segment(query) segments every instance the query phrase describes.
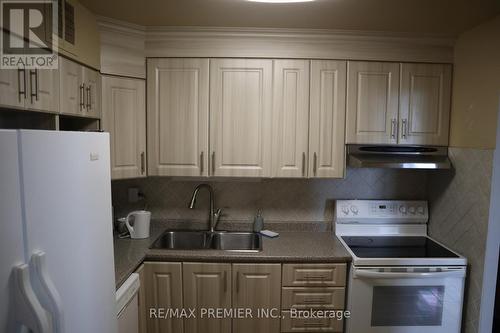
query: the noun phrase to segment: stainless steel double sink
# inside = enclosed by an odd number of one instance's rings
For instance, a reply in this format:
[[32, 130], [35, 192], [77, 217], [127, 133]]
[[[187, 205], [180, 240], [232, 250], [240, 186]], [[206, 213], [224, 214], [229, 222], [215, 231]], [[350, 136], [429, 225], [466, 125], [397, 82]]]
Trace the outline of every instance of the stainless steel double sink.
[[250, 252], [258, 252], [262, 250], [262, 239], [260, 234], [251, 232], [233, 232], [217, 231], [212, 233], [205, 231], [170, 231], [166, 230], [153, 244], [150, 249], [194, 250], [206, 250], [210, 249], [215, 250]]

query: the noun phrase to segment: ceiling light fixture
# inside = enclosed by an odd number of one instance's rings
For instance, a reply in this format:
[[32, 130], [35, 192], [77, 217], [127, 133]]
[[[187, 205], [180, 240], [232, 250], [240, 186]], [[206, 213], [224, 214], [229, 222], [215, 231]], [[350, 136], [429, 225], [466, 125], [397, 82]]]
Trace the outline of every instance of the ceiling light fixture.
[[317, 0], [245, 0], [250, 2], [269, 3], [277, 4], [284, 3], [295, 3], [308, 2], [312, 2]]

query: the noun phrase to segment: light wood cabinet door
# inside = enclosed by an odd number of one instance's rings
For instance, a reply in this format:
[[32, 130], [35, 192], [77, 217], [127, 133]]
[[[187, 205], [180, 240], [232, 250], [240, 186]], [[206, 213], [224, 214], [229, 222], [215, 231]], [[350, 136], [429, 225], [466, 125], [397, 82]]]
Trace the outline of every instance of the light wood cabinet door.
[[143, 264], [135, 271], [139, 276], [140, 285], [138, 293], [138, 297], [139, 325], [139, 333], [147, 333], [147, 325], [148, 311], [146, 307], [146, 289], [147, 291], [146, 283], [146, 279], [145, 275], [144, 264]]
[[182, 309], [182, 263], [160, 263], [146, 262], [144, 265], [144, 271], [146, 290], [145, 303], [148, 310], [147, 329], [147, 333], [174, 333], [183, 332], [183, 320], [179, 318], [171, 318], [163, 313], [165, 318], [154, 318], [159, 314], [158, 309], [168, 310], [169, 309]]
[[231, 333], [231, 318], [210, 318], [208, 314], [202, 315], [202, 309], [231, 308], [231, 265], [218, 263], [183, 263], [183, 284], [184, 304], [185, 308], [190, 308], [194, 309], [198, 312], [196, 318], [185, 318], [184, 333]]
[[314, 60], [311, 63], [310, 99], [309, 144], [309, 177], [324, 178], [340, 178], [344, 176], [345, 162], [344, 144], [345, 140], [345, 102], [346, 80], [346, 61]]
[[28, 86], [27, 108], [34, 110], [52, 112], [59, 112], [59, 71], [55, 69], [52, 70], [48, 69], [32, 69], [26, 71]]
[[346, 132], [346, 143], [353, 144], [397, 144], [399, 81], [400, 67], [399, 63], [392, 63], [348, 61], [348, 70], [347, 107]]
[[434, 145], [443, 146], [448, 146], [451, 90], [451, 65], [433, 64], [414, 64], [402, 63], [401, 68], [400, 111], [400, 120], [399, 143], [404, 144]]
[[269, 177], [271, 173], [271, 162], [272, 100], [272, 60], [264, 59], [210, 59], [210, 119], [211, 175], [216, 176], [251, 177]]
[[104, 76], [102, 80], [103, 86], [102, 92], [103, 102], [102, 129], [110, 133], [111, 157], [111, 175], [112, 179], [118, 179], [146, 177], [146, 122], [145, 99], [145, 84], [144, 80], [133, 79], [110, 76]]
[[274, 60], [273, 97], [273, 176], [289, 178], [296, 177], [307, 177], [308, 139], [309, 128], [308, 124], [309, 120], [309, 73], [310, 61], [306, 60]]
[[25, 77], [25, 69], [0, 69], [0, 106], [7, 107], [24, 108], [27, 95], [27, 83]]
[[83, 75], [81, 65], [67, 59], [61, 57], [59, 60], [60, 86], [60, 111], [62, 114], [79, 115], [83, 115], [84, 101]]
[[266, 318], [266, 314], [258, 314], [257, 311], [269, 311], [267, 314], [276, 316], [280, 316], [281, 274], [281, 264], [233, 264], [233, 308], [239, 308], [252, 309], [253, 318], [233, 319], [233, 333], [250, 333], [254, 332], [265, 333], [276, 333], [280, 332], [280, 318]]
[[147, 78], [148, 104], [147, 108], [148, 120], [148, 162], [150, 175], [169, 176], [208, 176], [208, 98], [209, 90], [208, 85], [209, 59], [148, 59]]
[[101, 118], [101, 74], [96, 71], [86, 67], [82, 67], [83, 72], [84, 94], [84, 111], [85, 116], [95, 118]]

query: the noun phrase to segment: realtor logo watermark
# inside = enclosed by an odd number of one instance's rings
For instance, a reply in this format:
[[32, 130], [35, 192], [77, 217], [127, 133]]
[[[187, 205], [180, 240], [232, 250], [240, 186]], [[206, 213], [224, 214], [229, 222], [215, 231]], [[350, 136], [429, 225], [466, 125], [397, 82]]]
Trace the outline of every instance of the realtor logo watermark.
[[0, 69], [16, 69], [20, 68], [31, 69], [56, 69], [58, 66], [58, 38], [57, 34], [58, 28], [57, 1], [39, 0], [23, 1], [25, 0], [0, 0], [0, 25], [2, 29], [0, 48]]

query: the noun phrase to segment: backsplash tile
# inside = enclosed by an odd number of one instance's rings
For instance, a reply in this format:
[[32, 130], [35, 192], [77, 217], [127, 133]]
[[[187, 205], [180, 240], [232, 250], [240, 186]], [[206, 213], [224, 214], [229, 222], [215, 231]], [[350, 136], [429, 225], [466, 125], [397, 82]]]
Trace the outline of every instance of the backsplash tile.
[[[216, 195], [216, 207], [223, 207], [224, 214], [221, 220], [240, 222], [250, 222], [258, 209], [262, 209], [266, 222], [306, 222], [310, 221], [330, 223], [333, 219], [334, 199], [425, 199], [427, 195], [427, 175], [426, 171], [371, 169], [348, 169], [346, 179], [273, 179], [251, 180], [212, 180], [208, 181], [214, 188]], [[143, 179], [113, 181], [113, 203], [117, 217], [133, 209], [142, 208], [143, 204], [127, 204], [127, 187], [139, 186], [146, 197], [147, 209], [152, 211], [153, 219], [189, 219], [206, 221], [207, 217], [208, 193], [200, 192], [196, 209], [190, 210], [187, 206], [193, 191], [197, 184], [204, 182], [203, 180], [177, 180], [161, 177], [151, 177]]]
[[449, 152], [454, 168], [454, 172], [438, 172], [429, 174], [428, 185], [431, 214], [429, 228], [430, 235], [456, 251], [467, 257], [469, 265], [466, 293], [466, 305], [464, 309], [465, 319], [463, 332], [474, 333], [478, 330], [479, 315], [485, 248], [487, 234], [493, 155], [493, 150], [450, 148]]

